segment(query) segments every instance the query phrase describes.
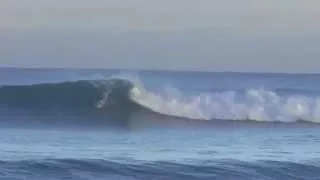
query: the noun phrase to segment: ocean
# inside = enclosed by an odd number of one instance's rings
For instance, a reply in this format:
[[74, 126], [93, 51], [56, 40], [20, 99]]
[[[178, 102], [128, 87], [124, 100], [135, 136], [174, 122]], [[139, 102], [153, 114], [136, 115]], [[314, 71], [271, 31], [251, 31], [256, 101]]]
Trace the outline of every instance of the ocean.
[[96, 180], [114, 179], [119, 180], [173, 180], [177, 179], [188, 180], [198, 179], [211, 180], [271, 180], [276, 179], [315, 180], [320, 179], [320, 98], [320, 74], [249, 73], [221, 72], [154, 71], [138, 70], [101, 70], [1, 68], [0, 76], [0, 179], [9, 180], [55, 180], [59, 179]]

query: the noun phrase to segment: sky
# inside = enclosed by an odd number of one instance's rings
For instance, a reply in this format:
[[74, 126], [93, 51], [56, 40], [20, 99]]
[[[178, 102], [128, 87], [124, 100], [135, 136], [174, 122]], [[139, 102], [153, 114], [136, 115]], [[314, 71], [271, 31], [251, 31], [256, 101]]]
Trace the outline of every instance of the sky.
[[179, 70], [227, 71], [284, 72], [320, 72], [320, 21], [320, 1], [315, 0], [196, 0], [63, 0], [12, 0], [8, 1], [0, 1], [0, 66], [98, 68], [170, 69]]

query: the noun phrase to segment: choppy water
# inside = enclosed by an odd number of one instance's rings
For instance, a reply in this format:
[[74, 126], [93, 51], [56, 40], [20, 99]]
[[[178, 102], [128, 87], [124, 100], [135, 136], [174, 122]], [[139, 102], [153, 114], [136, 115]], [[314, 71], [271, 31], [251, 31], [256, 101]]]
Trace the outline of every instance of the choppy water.
[[227, 73], [167, 72], [139, 71], [67, 70], [0, 69], [0, 113], [0, 179], [282, 179], [320, 179], [320, 136], [319, 127], [320, 87], [316, 82], [320, 79], [320, 75]]

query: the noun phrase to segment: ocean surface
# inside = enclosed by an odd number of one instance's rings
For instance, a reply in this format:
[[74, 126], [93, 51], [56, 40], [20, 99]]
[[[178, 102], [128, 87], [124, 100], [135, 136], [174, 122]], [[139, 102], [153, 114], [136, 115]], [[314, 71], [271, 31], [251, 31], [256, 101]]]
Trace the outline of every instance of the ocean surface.
[[136, 70], [86, 70], [64, 69], [35, 69], [1, 68], [0, 73], [0, 179], [9, 180], [54, 180], [58, 179], [95, 180], [113, 179], [118, 180], [187, 180], [200, 179], [211, 180], [215, 179], [228, 180], [292, 180], [320, 180], [320, 74], [284, 74], [209, 72], [140, 71]]

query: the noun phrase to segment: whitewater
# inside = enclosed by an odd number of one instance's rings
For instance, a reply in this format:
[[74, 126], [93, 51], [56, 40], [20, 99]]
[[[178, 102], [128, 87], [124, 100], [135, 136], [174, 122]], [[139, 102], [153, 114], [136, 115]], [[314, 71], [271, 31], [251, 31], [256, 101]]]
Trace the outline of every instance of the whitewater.
[[244, 89], [241, 93], [241, 91], [230, 90], [217, 92], [202, 92], [196, 95], [184, 95], [178, 88], [167, 86], [160, 92], [147, 91], [139, 79], [123, 79], [128, 80], [133, 84], [133, 88], [130, 90], [129, 95], [131, 99], [141, 105], [161, 114], [195, 119], [212, 120], [216, 119], [237, 120], [273, 121], [288, 122], [294, 122], [300, 120], [304, 120], [314, 122], [320, 122], [320, 97], [318, 96], [313, 97], [302, 94], [290, 94], [286, 96], [281, 96], [272, 90], [258, 89]]

